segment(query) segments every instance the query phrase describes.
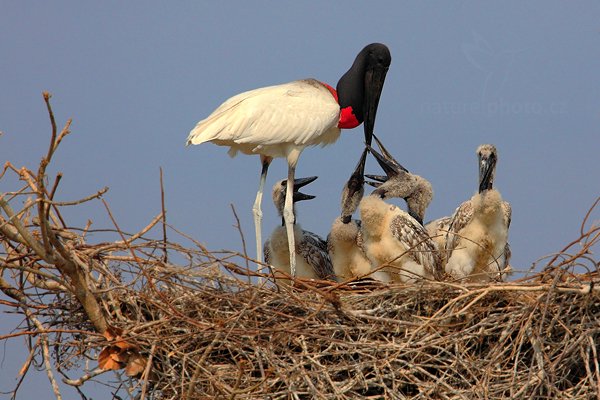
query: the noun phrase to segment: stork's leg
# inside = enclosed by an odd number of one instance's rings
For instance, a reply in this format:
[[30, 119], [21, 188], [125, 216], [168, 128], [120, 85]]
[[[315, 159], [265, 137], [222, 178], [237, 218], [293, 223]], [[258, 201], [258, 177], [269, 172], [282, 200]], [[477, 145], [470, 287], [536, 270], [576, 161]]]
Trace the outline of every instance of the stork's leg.
[[263, 192], [269, 166], [273, 158], [261, 155], [261, 161], [262, 167], [261, 174], [258, 191], [256, 197], [255, 202], [253, 206], [253, 211], [255, 228], [256, 242], [256, 249], [257, 253], [256, 258], [259, 262], [263, 261], [262, 239], [261, 232], [262, 214], [261, 205]]
[[294, 226], [295, 218], [293, 210], [293, 189], [296, 165], [301, 152], [299, 149], [292, 149], [287, 156], [288, 166], [288, 174], [285, 200], [283, 213], [286, 229], [290, 259], [290, 273], [294, 278], [296, 275], [296, 267]]
[[295, 277], [296, 275], [295, 239], [294, 234], [294, 227], [295, 217], [293, 211], [293, 191], [295, 170], [295, 166], [289, 166], [288, 173], [285, 202], [283, 213], [288, 241], [290, 261], [290, 274]]

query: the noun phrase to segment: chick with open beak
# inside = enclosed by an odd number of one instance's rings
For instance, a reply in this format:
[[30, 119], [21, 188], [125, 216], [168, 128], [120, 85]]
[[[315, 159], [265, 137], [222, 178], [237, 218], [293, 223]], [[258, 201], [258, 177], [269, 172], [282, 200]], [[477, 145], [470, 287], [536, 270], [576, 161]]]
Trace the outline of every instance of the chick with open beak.
[[[295, 245], [297, 257], [296, 272], [296, 277], [308, 279], [335, 280], [335, 275], [328, 252], [326, 241], [319, 236], [302, 228], [296, 218], [293, 228], [296, 239]], [[273, 201], [282, 219], [281, 225], [276, 228], [265, 243], [263, 248], [265, 262], [276, 270], [282, 271], [287, 275], [291, 276], [291, 270], [289, 258], [289, 250], [283, 210], [285, 202], [287, 183], [284, 179], [274, 184], [272, 192]], [[312, 177], [295, 179], [293, 191], [294, 213], [296, 217], [295, 203], [299, 201], [314, 199], [315, 196], [302, 193], [300, 189], [318, 178], [314, 176]], [[290, 280], [282, 277], [276, 274], [277, 282], [289, 284]]]

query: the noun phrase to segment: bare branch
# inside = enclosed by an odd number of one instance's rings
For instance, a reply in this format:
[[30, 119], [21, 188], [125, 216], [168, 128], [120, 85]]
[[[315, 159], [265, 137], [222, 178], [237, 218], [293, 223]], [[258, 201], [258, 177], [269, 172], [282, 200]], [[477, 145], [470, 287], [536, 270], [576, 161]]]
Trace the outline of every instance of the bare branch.
[[165, 200], [165, 196], [163, 178], [163, 172], [162, 167], [159, 169], [160, 173], [160, 190], [161, 200], [162, 222], [163, 244], [163, 254], [164, 252], [163, 262], [168, 263], [167, 240], [167, 226], [166, 215]]
[[108, 371], [98, 368], [97, 368], [92, 371], [83, 375], [80, 378], [76, 379], [70, 379], [64, 378], [62, 379], [63, 383], [64, 383], [71, 386], [81, 386], [87, 381], [93, 378], [102, 374], [106, 373]]

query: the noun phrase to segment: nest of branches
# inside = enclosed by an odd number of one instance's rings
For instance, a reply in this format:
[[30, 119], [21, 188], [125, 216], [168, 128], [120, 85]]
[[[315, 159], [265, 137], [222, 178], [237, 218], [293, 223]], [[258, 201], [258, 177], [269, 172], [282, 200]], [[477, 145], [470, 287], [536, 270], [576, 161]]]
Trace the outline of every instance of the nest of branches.
[[[444, 282], [423, 282], [418, 285], [316, 282], [296, 279], [293, 286], [276, 284], [272, 274], [261, 274], [249, 267], [254, 263], [239, 253], [214, 253], [166, 224], [164, 211], [138, 234], [124, 234], [113, 220], [116, 240], [90, 244], [87, 239], [92, 227], [70, 229], [61, 216], [60, 208], [102, 198], [103, 191], [74, 203], [58, 203], [53, 200], [60, 176], [49, 185], [45, 170], [61, 140], [69, 133], [69, 123], [58, 133], [49, 102], [49, 95], [45, 95], [53, 129], [49, 150], [36, 172], [6, 164], [0, 179], [8, 173], [16, 173], [25, 184], [19, 190], [0, 194], [0, 289], [9, 300], [0, 300], [2, 306], [23, 315], [23, 323], [1, 339], [28, 336], [30, 355], [19, 374], [23, 377], [36, 362], [47, 374], [56, 396], [61, 397], [55, 374], [61, 374], [63, 382], [76, 388], [84, 399], [87, 380], [102, 381], [121, 397], [164, 399], [236, 398], [240, 399], [319, 398], [352, 399], [358, 398], [489, 399], [512, 398], [600, 398], [600, 272], [591, 252], [600, 239], [600, 227], [588, 221], [596, 203], [582, 221], [580, 236], [557, 254], [539, 261], [537, 275], [510, 283], [478, 285]], [[148, 238], [158, 229], [160, 239]], [[15, 211], [11, 203], [23, 206]]]

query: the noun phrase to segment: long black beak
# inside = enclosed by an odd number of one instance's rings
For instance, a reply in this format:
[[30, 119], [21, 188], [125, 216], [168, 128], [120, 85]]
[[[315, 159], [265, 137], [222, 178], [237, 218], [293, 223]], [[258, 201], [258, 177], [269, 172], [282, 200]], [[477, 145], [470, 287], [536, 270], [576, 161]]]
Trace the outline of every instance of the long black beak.
[[393, 159], [391, 160], [385, 157], [372, 148], [371, 146], [367, 145], [367, 147], [371, 153], [375, 156], [376, 160], [389, 178], [396, 176], [402, 173], [406, 173], [408, 171]]
[[381, 182], [371, 181], [365, 181], [365, 183], [375, 188], [379, 188], [382, 184]]
[[373, 187], [377, 188], [382, 185], [381, 184], [385, 182], [389, 179], [387, 176], [381, 175], [377, 175], [365, 174], [365, 177], [370, 179], [373, 181], [366, 181], [364, 182]]
[[371, 145], [375, 122], [378, 106], [386, 76], [389, 66], [386, 66], [377, 64], [368, 67], [365, 73], [364, 86], [364, 102], [363, 106], [364, 114], [364, 126], [365, 142], [369, 145]]
[[[300, 178], [294, 179], [293, 200], [294, 202], [313, 199], [317, 196], [305, 194], [298, 190], [314, 181], [319, 177], [315, 176], [310, 176], [312, 177]], [[287, 186], [287, 180], [282, 180], [282, 186]]]
[[493, 188], [493, 177], [496, 164], [497, 160], [495, 154], [491, 154], [488, 156], [480, 156], [479, 165], [479, 191], [480, 193], [486, 190], [489, 190]]
[[369, 149], [365, 148], [354, 171], [347, 182], [348, 196], [350, 198], [354, 196], [359, 191], [363, 190], [364, 186], [364, 172], [368, 150]]
[[319, 177], [315, 176], [311, 176], [311, 177], [302, 178], [298, 178], [294, 180], [294, 190], [297, 190], [311, 183], [317, 179]]
[[374, 138], [380, 150], [381, 154], [391, 162], [400, 170], [402, 170], [406, 172], [410, 172], [408, 170], [395, 160], [393, 156], [391, 154], [383, 145], [376, 135], [373, 134], [373, 138]]

